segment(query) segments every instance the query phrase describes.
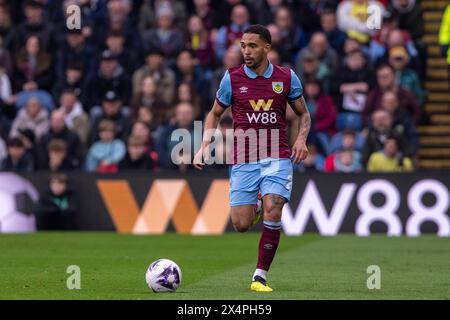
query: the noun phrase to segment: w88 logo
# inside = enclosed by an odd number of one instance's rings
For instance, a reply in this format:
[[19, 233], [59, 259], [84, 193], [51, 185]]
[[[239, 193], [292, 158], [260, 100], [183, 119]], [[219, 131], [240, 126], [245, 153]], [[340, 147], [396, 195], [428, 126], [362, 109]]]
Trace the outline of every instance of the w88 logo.
[[270, 123], [273, 124], [277, 123], [277, 121], [276, 112], [260, 112], [256, 113], [246, 113], [249, 123], [259, 123], [266, 124]]

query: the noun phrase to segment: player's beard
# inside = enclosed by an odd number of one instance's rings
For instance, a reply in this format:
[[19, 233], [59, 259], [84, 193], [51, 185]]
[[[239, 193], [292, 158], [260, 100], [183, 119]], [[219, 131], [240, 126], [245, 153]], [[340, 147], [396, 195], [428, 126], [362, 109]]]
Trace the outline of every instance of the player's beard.
[[257, 69], [261, 64], [263, 60], [263, 58], [258, 59], [252, 58], [251, 59], [248, 64], [247, 62], [246, 65], [246, 66], [253, 69]]

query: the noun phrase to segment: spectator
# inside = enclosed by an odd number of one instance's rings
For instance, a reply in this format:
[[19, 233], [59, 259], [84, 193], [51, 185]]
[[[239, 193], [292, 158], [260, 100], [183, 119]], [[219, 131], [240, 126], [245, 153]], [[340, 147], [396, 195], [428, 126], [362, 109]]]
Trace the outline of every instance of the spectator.
[[307, 106], [311, 116], [313, 130], [312, 134], [321, 134], [325, 136], [327, 141], [337, 132], [336, 125], [337, 109], [332, 99], [323, 93], [323, 90], [320, 82], [314, 79], [305, 81], [304, 86], [304, 95]]
[[[176, 166], [183, 172], [187, 169], [187, 165], [191, 160], [194, 155], [193, 150], [195, 137], [193, 133], [194, 117], [194, 109], [192, 105], [187, 103], [181, 103], [176, 106], [174, 123], [164, 127], [157, 133], [156, 140], [156, 148], [161, 165], [166, 168], [170, 168]], [[172, 133], [177, 129], [182, 129], [187, 130], [192, 138], [190, 142], [190, 150], [178, 150], [180, 146], [180, 141], [172, 140]], [[175, 149], [176, 145], [178, 149]]]
[[325, 64], [320, 63], [319, 59], [317, 58], [315, 54], [309, 51], [304, 51], [297, 61], [297, 67], [296, 65], [297, 73], [301, 78], [303, 83], [309, 78], [314, 78], [321, 82], [323, 86], [325, 92], [329, 92], [329, 80], [331, 76], [331, 72]]
[[112, 30], [108, 32], [105, 43], [106, 45], [106, 50], [111, 51], [114, 56], [116, 56], [119, 63], [125, 70], [126, 74], [132, 74], [138, 67], [141, 58], [138, 50], [134, 50], [125, 46], [125, 37], [122, 31], [116, 31]]
[[29, 91], [40, 89], [50, 91], [51, 88], [54, 82], [54, 77], [52, 65], [52, 60], [50, 54], [44, 50], [41, 46], [39, 38], [35, 35], [31, 35], [27, 39], [24, 47], [19, 50], [16, 57], [16, 66], [14, 74], [15, 93], [22, 90]]
[[138, 109], [142, 106], [147, 108], [151, 110], [153, 116], [152, 121], [154, 126], [158, 126], [162, 124], [167, 122], [172, 115], [172, 111], [168, 104], [158, 96], [156, 84], [154, 79], [150, 76], [146, 76], [143, 80], [141, 87], [141, 89], [133, 98], [131, 105], [134, 115], [137, 115]]
[[72, 170], [74, 168], [71, 162], [68, 158], [67, 153], [67, 146], [65, 141], [61, 139], [52, 139], [48, 144], [47, 148], [48, 152], [46, 156], [46, 162], [41, 164], [41, 169], [48, 170], [54, 172]]
[[211, 70], [215, 65], [215, 54], [208, 30], [204, 27], [202, 19], [198, 16], [193, 16], [189, 18], [188, 25], [188, 37], [186, 45], [186, 48], [192, 52], [195, 59], [193, 64], [198, 65], [204, 70]]
[[86, 89], [87, 105], [83, 106], [89, 110], [94, 106], [100, 105], [102, 99], [108, 91], [113, 91], [121, 97], [123, 103], [127, 104], [130, 102], [131, 92], [130, 80], [123, 67], [118, 62], [118, 58], [110, 50], [106, 50], [101, 53], [100, 69], [95, 73], [90, 76], [87, 80]]
[[5, 40], [10, 32], [12, 28], [12, 23], [10, 13], [10, 11], [7, 4], [5, 3], [1, 3], [0, 6], [0, 43], [5, 43]]
[[86, 90], [84, 84], [84, 68], [82, 64], [78, 62], [69, 62], [67, 67], [64, 71], [63, 77], [58, 79], [53, 88], [53, 98], [56, 102], [60, 101], [61, 95], [65, 90], [72, 90], [77, 97], [80, 101], [83, 106], [87, 106], [86, 95]]
[[33, 133], [37, 141], [48, 132], [50, 123], [49, 124], [48, 114], [47, 110], [43, 108], [40, 102], [37, 98], [33, 97], [27, 100], [28, 101], [25, 107], [20, 110], [11, 127], [10, 136], [17, 136], [20, 129], [30, 129]]
[[341, 0], [317, 0], [313, 1], [307, 0], [300, 0], [294, 2], [295, 7], [294, 11], [296, 14], [296, 18], [295, 20], [299, 22], [304, 30], [310, 34], [320, 30], [321, 22], [321, 17], [325, 11], [330, 10], [336, 10], [338, 2]]
[[137, 120], [133, 125], [131, 135], [129, 135], [144, 141], [145, 151], [149, 156], [152, 160], [152, 164], [154, 169], [159, 169], [159, 162], [158, 155], [155, 149], [155, 145], [152, 133], [152, 129], [145, 121]]
[[324, 168], [325, 172], [334, 172], [353, 173], [362, 172], [361, 155], [359, 152], [350, 148], [348, 149], [342, 149], [330, 155], [325, 159], [325, 163]]
[[24, 145], [21, 139], [17, 137], [13, 137], [8, 139], [6, 143], [7, 147], [7, 152], [8, 154], [6, 158], [2, 161], [1, 165], [1, 169], [5, 171], [14, 171], [29, 172], [33, 171], [34, 164], [32, 159], [29, 153], [27, 153]]
[[133, 75], [132, 83], [133, 87], [133, 94], [138, 94], [142, 87], [142, 82], [145, 77], [150, 76], [154, 79], [157, 85], [157, 93], [167, 104], [171, 105], [174, 101], [176, 84], [175, 75], [173, 71], [165, 66], [165, 59], [162, 52], [154, 50], [147, 53], [146, 64], [137, 70]]
[[52, 112], [51, 119], [50, 129], [47, 134], [42, 137], [39, 148], [40, 154], [39, 159], [41, 167], [46, 166], [49, 160], [48, 158], [50, 142], [55, 139], [63, 140], [66, 145], [66, 151], [67, 161], [70, 167], [76, 168], [80, 167], [82, 159], [82, 146], [79, 138], [75, 133], [66, 127], [65, 120], [65, 115], [63, 110], [57, 109]]
[[177, 100], [177, 104], [182, 103], [190, 103], [194, 108], [194, 118], [197, 120], [202, 120], [205, 115], [206, 111], [205, 105], [201, 104], [201, 99], [200, 97], [191, 83], [183, 82], [178, 87]]
[[383, 94], [382, 101], [382, 109], [388, 111], [392, 117], [393, 121], [393, 127], [396, 128], [396, 131], [401, 132], [408, 142], [410, 151], [412, 155], [415, 155], [417, 151], [419, 146], [419, 142], [418, 135], [416, 128], [410, 116], [407, 112], [400, 110], [400, 103], [395, 93], [391, 91], [388, 91]]
[[137, 137], [132, 136], [128, 139], [127, 152], [125, 158], [120, 161], [119, 166], [119, 171], [132, 170], [150, 170], [153, 168], [153, 164], [152, 160], [146, 150], [145, 141]]
[[53, 28], [53, 25], [44, 19], [44, 14], [43, 5], [41, 2], [33, 0], [27, 0], [24, 7], [25, 21], [19, 24], [12, 29], [5, 42], [6, 47], [12, 52], [18, 52], [19, 49], [24, 46], [27, 38], [31, 35], [36, 35], [39, 37], [43, 50], [48, 50], [49, 52], [53, 52], [56, 45]]
[[411, 92], [396, 84], [395, 77], [395, 71], [389, 64], [383, 64], [378, 67], [376, 72], [377, 82], [377, 87], [370, 91], [367, 98], [363, 112], [363, 119], [367, 122], [369, 117], [373, 112], [375, 110], [380, 108], [383, 93], [387, 91], [391, 91], [395, 92], [400, 103], [400, 109], [408, 112], [413, 119], [415, 123], [419, 123], [421, 116], [421, 111], [414, 96]]
[[412, 36], [413, 40], [417, 40], [421, 39], [424, 34], [424, 23], [420, 1], [414, 0], [392, 0], [389, 5], [388, 10], [392, 13], [393, 17], [397, 22], [398, 27], [403, 30], [407, 30]]
[[65, 40], [58, 51], [56, 55], [56, 65], [57, 75], [59, 79], [63, 79], [66, 71], [70, 63], [78, 63], [84, 67], [83, 73], [87, 74], [93, 71], [93, 67], [92, 58], [93, 52], [86, 42], [86, 38], [81, 29], [66, 29]]
[[377, 0], [344, 0], [337, 6], [337, 20], [339, 29], [347, 33], [347, 36], [357, 39], [360, 43], [364, 44], [368, 43], [371, 35], [375, 32], [376, 28], [370, 28], [367, 22], [368, 16], [368, 7], [378, 6], [378, 12], [384, 13], [384, 7]]
[[299, 26], [295, 24], [291, 11], [288, 7], [282, 6], [276, 11], [275, 20], [275, 24], [278, 28], [280, 33], [280, 41], [274, 48], [280, 52], [282, 60], [285, 63], [294, 64], [295, 60], [295, 54], [301, 49], [305, 48], [308, 43], [308, 39], [306, 35], [303, 31]]
[[308, 150], [308, 154], [305, 160], [296, 165], [294, 165], [294, 170], [300, 172], [323, 172], [324, 170], [324, 162], [325, 160], [323, 156], [318, 152], [317, 147], [313, 144], [308, 144], [307, 146]]
[[217, 21], [218, 20], [216, 14], [211, 6], [210, 0], [195, 0], [193, 1], [194, 5], [194, 10], [196, 15], [201, 18], [201, 19], [206, 30], [211, 30], [215, 28], [215, 21]]
[[346, 33], [340, 30], [337, 26], [337, 20], [335, 11], [331, 10], [324, 10], [320, 18], [321, 28], [322, 32], [324, 32], [330, 45], [338, 54], [342, 54], [345, 41], [347, 37]]
[[174, 14], [171, 6], [166, 3], [160, 5], [156, 11], [156, 26], [147, 31], [142, 34], [142, 39], [146, 46], [145, 49], [147, 52], [156, 50], [161, 52], [167, 60], [169, 65], [173, 64], [178, 54], [184, 48], [183, 35], [179, 30], [173, 26], [173, 22]]
[[74, 230], [78, 229], [76, 218], [78, 207], [75, 192], [69, 188], [67, 176], [64, 174], [56, 173], [51, 175], [48, 189], [40, 198], [36, 209], [37, 227], [38, 230]]
[[344, 129], [332, 137], [328, 150], [327, 148], [329, 154], [335, 153], [339, 150], [344, 149], [353, 149], [360, 152], [362, 152], [365, 141], [365, 136], [363, 132], [357, 132], [352, 129]]
[[323, 68], [327, 70], [325, 73], [332, 75], [336, 73], [338, 66], [338, 57], [335, 50], [329, 46], [328, 41], [325, 34], [321, 32], [317, 32], [312, 35], [311, 40], [308, 46], [300, 51], [296, 64], [296, 70], [298, 74], [302, 74], [302, 66], [301, 62], [304, 58], [305, 55], [313, 55], [319, 60], [320, 66], [319, 68]]
[[364, 145], [362, 153], [362, 160], [364, 165], [367, 165], [370, 155], [375, 152], [380, 151], [383, 147], [385, 141], [388, 136], [393, 133], [397, 136], [399, 144], [398, 145], [401, 152], [407, 156], [411, 156], [412, 152], [411, 152], [409, 143], [403, 133], [403, 127], [399, 126], [394, 126], [392, 115], [386, 110], [381, 109], [374, 112], [371, 118], [372, 120], [367, 135], [366, 142]]
[[242, 36], [244, 31], [250, 24], [250, 15], [248, 9], [245, 5], [241, 4], [237, 4], [232, 9], [230, 18], [232, 22], [226, 26], [222, 26], [218, 31], [215, 46], [216, 57], [220, 62], [224, 56], [226, 51], [230, 46], [235, 45], [240, 46], [240, 40]]
[[118, 171], [118, 164], [123, 158], [126, 152], [126, 148], [123, 141], [115, 138], [116, 132], [116, 126], [114, 122], [110, 120], [105, 119], [99, 122], [98, 129], [100, 140], [94, 143], [89, 150], [86, 159], [86, 170], [89, 172], [114, 173]]
[[407, 51], [404, 47], [401, 46], [397, 47], [392, 47], [389, 51], [389, 63], [394, 69], [396, 73], [396, 81], [399, 85], [413, 93], [417, 100], [420, 106], [422, 106], [424, 102], [425, 98], [425, 93], [422, 87], [421, 82], [417, 73], [412, 69], [408, 67], [409, 60], [409, 56]]
[[73, 90], [67, 89], [62, 92], [60, 99], [60, 106], [59, 110], [61, 110], [64, 116], [65, 126], [77, 135], [82, 145], [86, 145], [88, 139], [90, 128], [89, 117], [84, 111], [81, 104]]
[[372, 69], [367, 63], [364, 54], [358, 50], [349, 53], [345, 56], [343, 65], [332, 81], [331, 90], [337, 105], [340, 106], [340, 112], [355, 112], [359, 113], [363, 111], [369, 90], [374, 86], [374, 80], [372, 76]]
[[443, 56], [446, 57], [449, 72], [450, 74], [450, 5], [447, 5], [441, 22], [439, 34], [439, 44], [441, 47], [441, 51]]
[[185, 2], [174, 0], [158, 0], [154, 1], [148, 0], [144, 0], [139, 2], [143, 4], [139, 7], [138, 5], [134, 5], [139, 12], [139, 21], [138, 23], [140, 32], [143, 32], [148, 30], [155, 25], [155, 12], [159, 7], [163, 5], [168, 6], [172, 8], [174, 17], [173, 16], [174, 23], [176, 23], [177, 27], [182, 28], [185, 26], [187, 18], [187, 10]]
[[214, 98], [219, 86], [220, 82], [224, 75], [226, 70], [241, 65], [242, 61], [242, 55], [238, 46], [232, 46], [227, 49], [223, 58], [222, 65], [214, 71], [213, 76], [210, 96]]
[[186, 83], [190, 84], [191, 88], [195, 88], [196, 93], [200, 96], [201, 100], [201, 104], [202, 108], [203, 108], [212, 104], [212, 101], [210, 97], [210, 91], [209, 80], [202, 71], [199, 67], [194, 65], [194, 61], [192, 55], [188, 50], [183, 50], [179, 55], [177, 59], [176, 66], [176, 74], [177, 84]]
[[370, 156], [367, 167], [367, 171], [372, 172], [398, 172], [402, 171], [407, 172], [413, 171], [413, 164], [411, 159], [403, 154], [399, 148], [399, 143], [398, 138], [394, 135], [389, 135], [384, 142], [383, 150], [374, 153]]
[[131, 120], [128, 112], [123, 109], [123, 105], [121, 100], [119, 96], [113, 91], [108, 91], [103, 98], [101, 110], [95, 116], [91, 116], [91, 122], [93, 123], [90, 140], [91, 143], [96, 141], [100, 138], [98, 130], [99, 124], [102, 120], [107, 119], [113, 121], [115, 125], [115, 135], [123, 141], [127, 140], [131, 127]]

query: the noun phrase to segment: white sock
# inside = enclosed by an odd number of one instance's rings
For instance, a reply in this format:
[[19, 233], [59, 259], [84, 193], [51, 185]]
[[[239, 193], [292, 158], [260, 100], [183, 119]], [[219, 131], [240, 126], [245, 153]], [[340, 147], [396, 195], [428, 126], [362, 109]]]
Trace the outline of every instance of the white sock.
[[265, 281], [266, 279], [267, 271], [263, 270], [264, 269], [259, 269], [257, 268], [254, 273], [253, 277], [251, 278], [253, 279], [256, 277], [254, 276], [259, 276], [263, 278]]

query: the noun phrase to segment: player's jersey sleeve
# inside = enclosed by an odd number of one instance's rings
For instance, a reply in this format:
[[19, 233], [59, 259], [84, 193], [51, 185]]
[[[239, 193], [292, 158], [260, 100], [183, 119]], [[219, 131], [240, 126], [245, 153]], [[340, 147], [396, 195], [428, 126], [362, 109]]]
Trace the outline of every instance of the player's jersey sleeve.
[[288, 95], [288, 99], [289, 101], [293, 101], [298, 99], [302, 96], [303, 92], [303, 89], [300, 81], [298, 77], [292, 69], [290, 70], [291, 74], [291, 86], [290, 91]]
[[232, 91], [230, 75], [228, 70], [227, 70], [224, 75], [220, 83], [219, 88], [216, 94], [216, 99], [221, 106], [224, 107], [229, 107], [232, 103]]

